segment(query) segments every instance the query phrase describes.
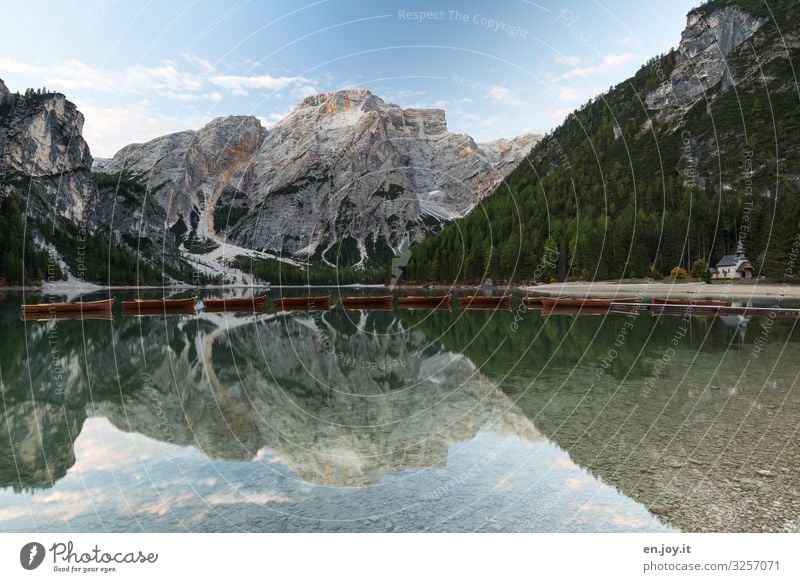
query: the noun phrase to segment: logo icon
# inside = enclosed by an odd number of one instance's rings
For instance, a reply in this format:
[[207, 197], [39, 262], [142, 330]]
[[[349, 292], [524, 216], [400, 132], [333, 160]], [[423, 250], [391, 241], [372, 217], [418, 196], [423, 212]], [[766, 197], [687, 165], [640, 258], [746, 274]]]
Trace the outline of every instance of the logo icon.
[[33, 570], [40, 566], [45, 557], [45, 549], [43, 545], [37, 542], [29, 542], [23, 546], [20, 552], [20, 562], [23, 568], [27, 570]]

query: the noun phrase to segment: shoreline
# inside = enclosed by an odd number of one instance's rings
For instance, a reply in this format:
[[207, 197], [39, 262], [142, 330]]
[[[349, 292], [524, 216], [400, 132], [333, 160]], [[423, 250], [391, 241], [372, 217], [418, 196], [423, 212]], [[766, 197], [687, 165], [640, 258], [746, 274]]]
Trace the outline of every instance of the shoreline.
[[285, 289], [322, 289], [326, 288], [349, 289], [388, 289], [395, 291], [427, 290], [432, 291], [448, 290], [452, 292], [472, 290], [502, 291], [549, 296], [566, 296], [578, 298], [606, 298], [639, 296], [648, 299], [652, 297], [745, 299], [750, 298], [784, 300], [800, 300], [800, 286], [786, 283], [717, 283], [711, 284], [703, 282], [671, 283], [654, 281], [646, 282], [603, 281], [599, 282], [566, 282], [535, 285], [496, 285], [492, 286], [423, 284], [390, 286], [385, 284], [311, 285], [273, 285], [268, 283], [245, 285], [201, 285], [138, 286], [132, 285], [106, 286], [85, 283], [81, 285], [61, 284], [28, 287], [16, 286], [0, 287], [0, 293], [39, 293], [55, 295], [85, 295], [112, 290], [129, 291], [137, 290], [150, 291], [166, 290], [175, 291], [194, 289], [202, 290]]
[[786, 299], [800, 299], [800, 286], [787, 284], [748, 283], [724, 283], [710, 284], [702, 282], [676, 283], [654, 282], [641, 283], [603, 282], [556, 283], [533, 286], [520, 286], [520, 290], [546, 296], [567, 295], [579, 298], [590, 297], [621, 297], [640, 296], [647, 298], [654, 296], [668, 298], [692, 298], [748, 299], [748, 298], [781, 300]]

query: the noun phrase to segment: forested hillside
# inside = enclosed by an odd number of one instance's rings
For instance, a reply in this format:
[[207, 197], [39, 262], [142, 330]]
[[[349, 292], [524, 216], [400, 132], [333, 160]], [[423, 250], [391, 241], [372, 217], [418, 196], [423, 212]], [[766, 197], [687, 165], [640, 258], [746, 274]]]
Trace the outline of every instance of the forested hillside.
[[[800, 204], [798, 189], [800, 158], [800, 99], [794, 63], [800, 63], [800, 6], [796, 1], [709, 2], [691, 13], [679, 48], [649, 61], [637, 74], [575, 111], [554, 131], [545, 137], [503, 185], [468, 216], [412, 248], [413, 257], [405, 272], [406, 281], [477, 281], [487, 276], [495, 280], [604, 279], [668, 275], [674, 266], [689, 268], [697, 258], [713, 263], [734, 248], [739, 238], [761, 274], [777, 279], [790, 278], [797, 257]], [[714, 34], [725, 41], [707, 43]], [[732, 47], [729, 38], [745, 40]]]

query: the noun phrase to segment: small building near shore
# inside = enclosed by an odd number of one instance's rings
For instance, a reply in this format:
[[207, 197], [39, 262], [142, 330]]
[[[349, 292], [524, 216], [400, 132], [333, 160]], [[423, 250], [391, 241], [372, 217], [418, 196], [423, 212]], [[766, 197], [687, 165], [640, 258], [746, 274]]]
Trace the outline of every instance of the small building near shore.
[[745, 254], [741, 239], [737, 244], [736, 254], [723, 256], [711, 270], [712, 279], [754, 279], [757, 271]]

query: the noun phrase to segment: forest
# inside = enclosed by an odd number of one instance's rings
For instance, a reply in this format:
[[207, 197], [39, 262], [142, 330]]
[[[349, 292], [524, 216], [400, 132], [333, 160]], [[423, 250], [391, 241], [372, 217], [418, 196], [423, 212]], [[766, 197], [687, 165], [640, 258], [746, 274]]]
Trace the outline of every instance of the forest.
[[[490, 276], [495, 282], [570, 280], [596, 280], [667, 277], [678, 266], [690, 271], [699, 259], [711, 266], [723, 255], [732, 253], [739, 239], [762, 277], [786, 281], [796, 269], [800, 216], [797, 167], [800, 162], [800, 96], [786, 80], [794, 77], [787, 54], [762, 63], [759, 75], [754, 76], [749, 46], [735, 50], [727, 59], [733, 77], [741, 79], [735, 91], [720, 82], [686, 109], [654, 111], [645, 106], [645, 96], [669, 78], [679, 56], [676, 50], [649, 60], [634, 76], [586, 103], [543, 139], [520, 166], [470, 214], [412, 248], [413, 256], [403, 275], [406, 281], [476, 283]], [[761, 53], [780, 43], [779, 27], [788, 26], [800, 15], [797, 3], [776, 3], [774, 22], [763, 26], [754, 42]], [[792, 47], [790, 56], [796, 63], [800, 50]]]

